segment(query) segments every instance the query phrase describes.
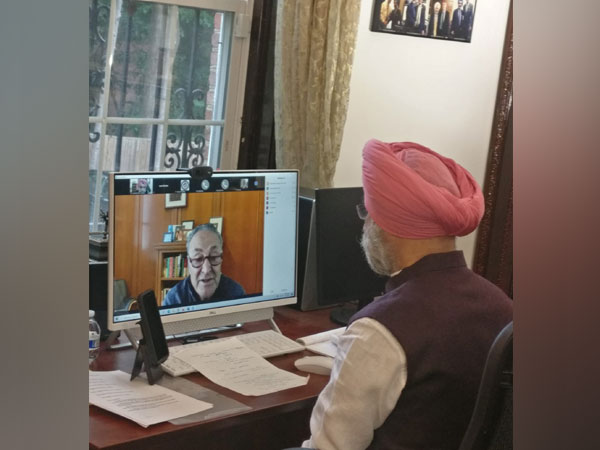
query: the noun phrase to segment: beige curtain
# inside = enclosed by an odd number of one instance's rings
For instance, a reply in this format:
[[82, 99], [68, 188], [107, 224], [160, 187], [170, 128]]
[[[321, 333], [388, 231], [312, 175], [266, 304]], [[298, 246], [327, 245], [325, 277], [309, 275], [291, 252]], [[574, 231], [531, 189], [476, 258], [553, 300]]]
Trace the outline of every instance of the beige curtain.
[[335, 168], [339, 155], [349, 96], [349, 87], [361, 0], [281, 0], [278, 5], [275, 53], [274, 86], [276, 161], [278, 168], [300, 169], [300, 185], [306, 187], [328, 187], [332, 185]]

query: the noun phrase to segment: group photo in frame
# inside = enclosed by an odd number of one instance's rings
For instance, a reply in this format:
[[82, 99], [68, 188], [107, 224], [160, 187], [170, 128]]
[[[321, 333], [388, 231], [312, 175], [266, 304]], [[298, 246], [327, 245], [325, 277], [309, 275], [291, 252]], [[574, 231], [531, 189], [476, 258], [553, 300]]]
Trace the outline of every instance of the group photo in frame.
[[472, 33], [475, 12], [476, 0], [374, 0], [370, 31], [415, 36], [463, 42], [470, 42]]

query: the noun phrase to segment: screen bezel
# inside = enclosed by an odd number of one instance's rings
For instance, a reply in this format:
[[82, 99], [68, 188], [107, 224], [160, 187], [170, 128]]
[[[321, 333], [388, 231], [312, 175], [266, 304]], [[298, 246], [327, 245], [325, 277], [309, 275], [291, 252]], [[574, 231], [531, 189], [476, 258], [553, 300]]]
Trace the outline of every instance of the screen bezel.
[[[296, 184], [296, 230], [294, 242], [295, 248], [294, 295], [275, 299], [268, 299], [235, 305], [217, 306], [213, 308], [191, 311], [168, 315], [160, 314], [161, 319], [164, 324], [207, 318], [223, 315], [242, 313], [262, 309], [271, 309], [277, 306], [291, 305], [297, 303], [298, 299], [297, 290], [298, 262], [298, 225], [297, 221], [298, 215], [299, 179], [298, 170], [228, 170], [218, 171], [213, 174], [220, 177], [230, 175], [237, 177], [250, 176], [256, 176], [262, 174], [275, 174], [280, 173], [295, 174]], [[159, 176], [164, 173], [169, 176], [178, 175], [184, 177], [188, 176], [187, 172], [163, 171], [144, 171], [140, 172], [109, 172], [109, 235], [108, 258], [108, 291], [107, 314], [107, 326], [109, 330], [116, 331], [136, 328], [136, 323], [140, 320], [139, 313], [130, 320], [114, 322], [114, 237], [115, 233], [114, 202], [115, 195], [114, 188], [115, 176], [125, 175], [146, 176]]]

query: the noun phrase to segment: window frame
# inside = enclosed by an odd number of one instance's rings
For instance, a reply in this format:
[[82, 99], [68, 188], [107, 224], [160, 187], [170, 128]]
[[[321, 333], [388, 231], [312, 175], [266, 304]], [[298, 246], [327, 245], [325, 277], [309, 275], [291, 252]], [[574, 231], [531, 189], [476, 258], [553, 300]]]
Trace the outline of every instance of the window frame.
[[[96, 177], [94, 195], [94, 208], [90, 225], [90, 231], [100, 231], [99, 223], [102, 188], [103, 159], [105, 150], [106, 130], [110, 124], [121, 124], [160, 125], [164, 127], [160, 144], [160, 168], [164, 167], [164, 160], [168, 127], [174, 125], [203, 126], [221, 126], [221, 147], [217, 157], [214, 151], [210, 150], [208, 164], [215, 168], [232, 170], [237, 168], [240, 142], [247, 67], [250, 43], [251, 17], [254, 0], [138, 0], [144, 3], [154, 3], [172, 6], [207, 9], [223, 12], [230, 12], [233, 16], [231, 23], [224, 22], [225, 29], [222, 33], [231, 33], [231, 39], [228, 46], [219, 54], [220, 59], [228, 53], [229, 61], [228, 70], [222, 70], [218, 72], [215, 95], [225, 96], [224, 109], [220, 120], [170, 119], [167, 110], [162, 118], [136, 118], [107, 116], [109, 95], [102, 95], [102, 113], [95, 116], [88, 116], [88, 124], [100, 124], [99, 155], [96, 167]], [[107, 35], [103, 93], [110, 92], [111, 71], [109, 69], [114, 46], [116, 17], [119, 0], [110, 0], [111, 5]], [[167, 95], [170, 96], [170, 84], [173, 78], [169, 76], [167, 83]], [[215, 117], [221, 116], [221, 111], [215, 111]], [[168, 98], [166, 105], [170, 102]]]

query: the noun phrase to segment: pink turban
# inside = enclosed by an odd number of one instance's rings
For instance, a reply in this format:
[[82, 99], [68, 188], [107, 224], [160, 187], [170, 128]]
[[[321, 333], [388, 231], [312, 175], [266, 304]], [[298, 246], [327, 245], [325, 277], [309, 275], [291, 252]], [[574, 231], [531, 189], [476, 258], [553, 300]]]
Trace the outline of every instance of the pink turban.
[[481, 220], [484, 210], [483, 196], [480, 188], [472, 176], [462, 167], [452, 160], [418, 144], [409, 142], [393, 143], [385, 143], [374, 139], [367, 142], [363, 151], [363, 183], [366, 208], [373, 220], [384, 230], [398, 237], [411, 238], [427, 238], [441, 236], [464, 236], [473, 231]]

